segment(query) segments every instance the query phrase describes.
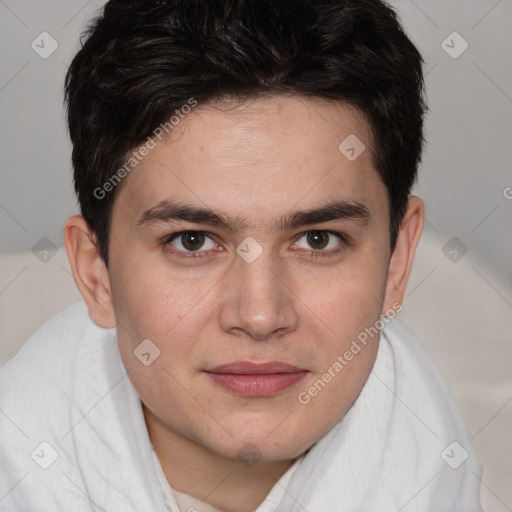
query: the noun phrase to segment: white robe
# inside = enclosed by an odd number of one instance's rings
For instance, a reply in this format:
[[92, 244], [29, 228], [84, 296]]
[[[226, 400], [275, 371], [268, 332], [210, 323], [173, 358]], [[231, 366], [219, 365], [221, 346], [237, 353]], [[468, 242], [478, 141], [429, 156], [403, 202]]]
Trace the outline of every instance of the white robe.
[[[0, 371], [0, 511], [11, 512], [146, 512], [180, 512], [175, 500], [166, 505], [152, 456], [152, 449], [140, 401], [126, 373], [119, 355], [115, 330], [98, 328], [90, 319], [85, 304], [80, 301], [46, 323]], [[395, 318], [383, 329], [374, 368], [357, 401], [344, 418], [312, 447], [287, 481], [285, 474], [268, 495], [280, 503], [264, 500], [256, 512], [480, 512], [479, 495], [481, 468], [472, 450], [462, 416], [439, 370], [415, 336]]]

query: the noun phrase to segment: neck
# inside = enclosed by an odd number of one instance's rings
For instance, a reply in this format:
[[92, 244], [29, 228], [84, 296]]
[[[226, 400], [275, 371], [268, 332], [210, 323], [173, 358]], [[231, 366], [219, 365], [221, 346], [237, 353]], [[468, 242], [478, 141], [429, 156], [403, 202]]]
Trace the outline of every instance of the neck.
[[258, 507], [281, 476], [292, 466], [296, 459], [277, 461], [260, 461], [253, 464], [227, 458], [213, 452], [166, 426], [144, 406], [144, 413], [150, 438], [165, 475], [171, 487], [180, 492], [188, 494], [226, 512], [252, 512]]

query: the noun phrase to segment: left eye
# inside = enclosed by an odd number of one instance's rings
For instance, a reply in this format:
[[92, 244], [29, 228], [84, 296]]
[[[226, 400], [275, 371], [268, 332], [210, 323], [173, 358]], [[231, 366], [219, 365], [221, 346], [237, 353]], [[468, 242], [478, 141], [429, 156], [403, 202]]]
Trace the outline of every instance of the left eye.
[[196, 252], [201, 249], [208, 250], [215, 248], [216, 244], [206, 233], [198, 231], [185, 231], [187, 232], [174, 233], [166, 242], [181, 251], [188, 252], [186, 251]]
[[[317, 230], [315, 231], [309, 231], [303, 234], [299, 240], [294, 245], [302, 249], [324, 252], [328, 252], [328, 250], [337, 248], [343, 239], [341, 234], [323, 230]], [[303, 240], [309, 245], [309, 247], [300, 245]]]

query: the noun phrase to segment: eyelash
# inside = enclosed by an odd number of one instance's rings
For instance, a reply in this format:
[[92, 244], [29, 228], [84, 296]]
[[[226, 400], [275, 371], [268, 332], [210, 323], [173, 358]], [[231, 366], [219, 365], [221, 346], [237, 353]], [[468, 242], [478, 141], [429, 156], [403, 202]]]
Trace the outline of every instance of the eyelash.
[[[207, 236], [213, 240], [209, 233], [203, 231], [193, 230], [186, 230], [173, 233], [166, 237], [163, 242], [164, 247], [167, 247], [173, 241], [177, 238], [186, 233], [198, 233]], [[184, 252], [179, 250], [174, 250], [169, 252], [179, 257], [196, 259], [211, 256], [205, 252], [207, 251], [188, 252]]]
[[[342, 245], [349, 245], [349, 237], [343, 233], [331, 230], [310, 230], [299, 234], [297, 241], [309, 233], [315, 231], [326, 233], [339, 239]], [[207, 232], [195, 230], [187, 230], [173, 233], [167, 236], [163, 241], [164, 248], [177, 238], [186, 233], [198, 233], [208, 237], [213, 241], [214, 241], [213, 237]], [[339, 247], [328, 251], [314, 250], [309, 251], [309, 256], [314, 259], [321, 257], [327, 257], [336, 255], [340, 253], [344, 250], [344, 247]], [[206, 251], [186, 252], [179, 250], [174, 251], [169, 251], [174, 255], [184, 258], [192, 258], [194, 259], [211, 256]]]
[[318, 250], [312, 250], [308, 251], [309, 256], [313, 259], [336, 256], [343, 252], [345, 248], [349, 243], [349, 237], [345, 234], [337, 231], [329, 230], [310, 230], [304, 232], [300, 234], [298, 240], [309, 233], [315, 231], [326, 233], [331, 236], [334, 236], [338, 238], [340, 243], [337, 248], [326, 251]]

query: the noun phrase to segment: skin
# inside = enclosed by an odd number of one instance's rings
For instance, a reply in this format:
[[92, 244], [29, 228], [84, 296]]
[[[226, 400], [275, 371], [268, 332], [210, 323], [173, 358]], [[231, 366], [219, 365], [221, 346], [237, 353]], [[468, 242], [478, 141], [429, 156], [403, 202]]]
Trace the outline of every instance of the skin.
[[[149, 434], [170, 485], [226, 511], [243, 512], [254, 510], [293, 462], [338, 422], [356, 400], [374, 364], [379, 340], [376, 336], [306, 406], [298, 401], [298, 394], [308, 390], [364, 330], [402, 300], [423, 223], [423, 201], [411, 196], [393, 253], [389, 241], [389, 196], [372, 163], [372, 137], [367, 123], [357, 110], [345, 105], [298, 97], [271, 96], [240, 104], [233, 100], [198, 106], [177, 125], [169, 137], [152, 150], [125, 179], [112, 208], [108, 270], [96, 249], [94, 236], [81, 216], [70, 217], [65, 228], [65, 243], [75, 280], [88, 306], [92, 318], [99, 326], [117, 328], [121, 358], [142, 401]], [[217, 385], [203, 371], [238, 359], [258, 362], [283, 361], [308, 371], [298, 384], [271, 396], [242, 397]], [[245, 221], [229, 230], [221, 226], [178, 220], [140, 222], [141, 216], [164, 201], [179, 201]], [[315, 209], [338, 199], [362, 204], [368, 210], [368, 218], [352, 217], [281, 229], [280, 219], [297, 211]], [[168, 239], [170, 234], [190, 230], [208, 232], [200, 249], [201, 258], [179, 257], [191, 247], [189, 238]], [[349, 161], [337, 148], [349, 134], [356, 134], [367, 148], [355, 161]], [[150, 366], [144, 366], [132, 353], [143, 339], [149, 339], [162, 351]], [[263, 252], [250, 264], [240, 257], [235, 250], [248, 236], [256, 239]], [[248, 465], [241, 454], [250, 450], [259, 461]], [[321, 230], [338, 231], [348, 237], [344, 241]], [[322, 233], [311, 241], [311, 230]]]

